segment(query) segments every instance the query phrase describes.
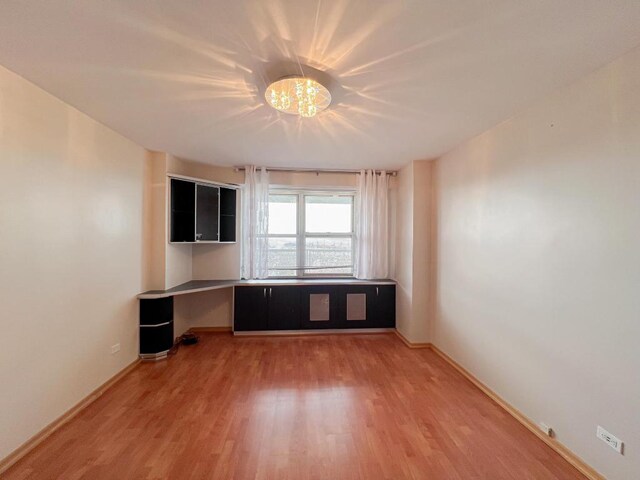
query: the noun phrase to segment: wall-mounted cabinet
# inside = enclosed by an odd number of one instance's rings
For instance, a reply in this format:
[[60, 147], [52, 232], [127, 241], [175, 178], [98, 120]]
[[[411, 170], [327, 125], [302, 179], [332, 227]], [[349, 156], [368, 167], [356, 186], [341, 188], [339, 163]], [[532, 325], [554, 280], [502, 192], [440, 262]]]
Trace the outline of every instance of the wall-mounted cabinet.
[[170, 243], [232, 243], [236, 241], [236, 218], [237, 190], [233, 188], [183, 179], [171, 178], [170, 185]]

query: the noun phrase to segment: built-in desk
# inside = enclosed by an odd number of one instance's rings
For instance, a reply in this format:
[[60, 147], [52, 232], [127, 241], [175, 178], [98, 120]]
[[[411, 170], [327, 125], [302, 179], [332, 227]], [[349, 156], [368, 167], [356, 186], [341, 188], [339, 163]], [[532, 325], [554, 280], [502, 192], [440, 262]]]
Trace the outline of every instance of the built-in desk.
[[226, 288], [234, 288], [233, 331], [235, 335], [250, 334], [265, 334], [353, 329], [368, 330], [391, 329], [395, 327], [395, 282], [389, 279], [365, 280], [338, 278], [318, 278], [310, 279], [224, 280], [194, 280], [166, 290], [151, 290], [138, 295], [140, 302], [140, 357], [154, 359], [165, 357], [173, 344], [173, 296]]

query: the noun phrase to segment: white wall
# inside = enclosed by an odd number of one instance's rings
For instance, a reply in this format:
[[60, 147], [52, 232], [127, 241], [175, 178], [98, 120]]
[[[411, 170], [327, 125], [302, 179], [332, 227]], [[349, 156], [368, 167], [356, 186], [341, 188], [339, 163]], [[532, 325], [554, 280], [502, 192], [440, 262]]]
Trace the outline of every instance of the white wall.
[[[2, 310], [2, 345], [0, 355], [0, 459], [6, 456], [108, 379], [136, 359], [138, 352], [138, 304], [135, 297], [142, 289], [143, 259], [143, 183], [145, 150], [55, 98], [4, 68], [0, 67], [0, 275], [0, 303]], [[110, 346], [116, 343], [122, 345], [119, 353], [110, 355]]]
[[430, 341], [430, 308], [431, 300], [430, 273], [431, 215], [432, 169], [433, 161], [414, 161], [402, 168], [398, 173], [397, 181], [398, 185], [395, 195], [395, 223], [391, 233], [395, 236], [395, 248], [393, 278], [397, 281], [396, 294], [396, 325], [399, 332], [412, 343], [426, 343]]
[[[624, 480], [640, 477], [640, 50], [635, 50], [604, 68], [548, 98], [521, 115], [468, 142], [437, 161], [438, 245], [438, 292], [434, 343], [532, 420], [548, 422], [558, 434], [556, 438], [608, 478]], [[598, 423], [626, 442], [626, 453], [622, 457], [595, 437]]]

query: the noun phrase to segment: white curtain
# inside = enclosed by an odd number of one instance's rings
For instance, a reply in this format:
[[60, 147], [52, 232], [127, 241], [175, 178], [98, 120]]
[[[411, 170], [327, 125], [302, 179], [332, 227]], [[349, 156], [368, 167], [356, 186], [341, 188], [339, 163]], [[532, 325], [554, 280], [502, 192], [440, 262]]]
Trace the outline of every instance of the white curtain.
[[249, 279], [259, 279], [268, 277], [268, 240], [269, 194], [269, 178], [267, 170], [263, 167], [258, 171], [255, 166], [246, 166], [245, 171], [245, 183], [243, 188], [242, 207], [242, 278]]
[[378, 176], [374, 170], [362, 170], [359, 175], [356, 202], [356, 243], [354, 269], [354, 275], [360, 279], [374, 279], [386, 278], [388, 273], [388, 176], [384, 170]]

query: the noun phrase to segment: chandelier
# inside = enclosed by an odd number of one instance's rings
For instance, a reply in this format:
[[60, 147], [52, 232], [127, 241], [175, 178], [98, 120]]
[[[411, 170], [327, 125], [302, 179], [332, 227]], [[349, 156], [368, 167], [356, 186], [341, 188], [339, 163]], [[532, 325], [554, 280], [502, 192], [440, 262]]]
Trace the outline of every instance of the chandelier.
[[277, 110], [286, 113], [299, 115], [302, 117], [312, 117], [328, 107], [331, 101], [331, 96], [328, 90], [320, 83], [310, 78], [295, 76], [282, 78], [270, 84], [265, 92], [265, 98], [268, 104]]

